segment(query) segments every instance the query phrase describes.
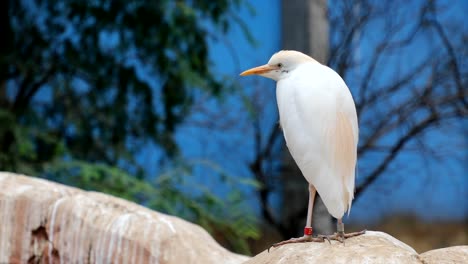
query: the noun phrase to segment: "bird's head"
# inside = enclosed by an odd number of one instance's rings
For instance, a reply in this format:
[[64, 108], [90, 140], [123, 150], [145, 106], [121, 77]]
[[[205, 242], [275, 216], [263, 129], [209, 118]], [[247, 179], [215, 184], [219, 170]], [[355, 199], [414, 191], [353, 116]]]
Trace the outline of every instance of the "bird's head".
[[241, 76], [254, 75], [259, 75], [277, 81], [286, 77], [295, 69], [300, 65], [308, 62], [319, 63], [312, 58], [300, 52], [291, 50], [283, 50], [276, 53], [272, 56], [267, 64], [250, 69], [245, 71], [240, 74]]

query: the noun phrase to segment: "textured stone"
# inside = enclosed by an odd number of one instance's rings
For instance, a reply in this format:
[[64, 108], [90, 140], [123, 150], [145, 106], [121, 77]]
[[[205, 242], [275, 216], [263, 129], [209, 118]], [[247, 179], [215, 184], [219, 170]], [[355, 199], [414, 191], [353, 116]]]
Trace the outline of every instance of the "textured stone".
[[468, 245], [462, 246], [455, 246], [451, 247], [432, 250], [425, 252], [420, 255], [425, 264], [449, 264], [468, 263]]
[[269, 252], [265, 251], [244, 263], [247, 264], [267, 264], [322, 263], [343, 263], [350, 264], [354, 263], [358, 264], [373, 263], [377, 264], [406, 263], [408, 264], [415, 263], [421, 264], [420, 256], [412, 248], [400, 241], [385, 233], [373, 231], [367, 231], [365, 235], [360, 236], [347, 239], [344, 244], [335, 241], [320, 243], [313, 242], [309, 243], [301, 243], [284, 245], [277, 248], [271, 248]]
[[242, 263], [249, 258], [232, 253], [223, 248], [201, 227], [178, 218], [153, 211], [130, 202], [104, 194], [84, 191], [44, 180], [8, 173], [0, 173], [0, 263], [166, 263]]

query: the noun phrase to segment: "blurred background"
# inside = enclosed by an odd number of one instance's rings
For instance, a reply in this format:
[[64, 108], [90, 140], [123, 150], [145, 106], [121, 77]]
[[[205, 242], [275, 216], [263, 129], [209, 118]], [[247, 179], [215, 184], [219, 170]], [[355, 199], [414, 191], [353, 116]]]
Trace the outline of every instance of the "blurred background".
[[[236, 252], [254, 254], [267, 248], [271, 243], [302, 234], [307, 208], [307, 185], [288, 153], [278, 122], [274, 82], [263, 78], [238, 78], [241, 71], [267, 62], [271, 55], [281, 49], [296, 49], [308, 54], [337, 71], [346, 81], [355, 99], [360, 123], [359, 157], [355, 199], [350, 216], [344, 219], [348, 231], [365, 228], [387, 232], [421, 252], [434, 248], [468, 243], [468, 40], [468, 1], [397, 0], [393, 1], [260, 0], [98, 1], [7, 0], [0, 3], [0, 164], [0, 169], [40, 177], [89, 190], [96, 190], [128, 199], [156, 210], [181, 217], [203, 226], [223, 245]], [[333, 233], [335, 225], [321, 202], [317, 201], [314, 223], [316, 232]]]

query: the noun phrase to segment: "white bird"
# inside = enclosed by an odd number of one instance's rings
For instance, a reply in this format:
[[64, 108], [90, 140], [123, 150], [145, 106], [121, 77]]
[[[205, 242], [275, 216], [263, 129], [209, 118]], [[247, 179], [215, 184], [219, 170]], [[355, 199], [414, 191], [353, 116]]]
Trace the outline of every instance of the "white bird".
[[[342, 219], [345, 213], [350, 210], [354, 192], [358, 137], [358, 120], [355, 105], [351, 94], [343, 79], [332, 69], [319, 63], [312, 58], [298, 51], [284, 50], [273, 55], [267, 64], [242, 72], [241, 76], [256, 74], [277, 81], [276, 92], [280, 121], [286, 143], [291, 154], [309, 184], [309, 202], [306, 226], [303, 237], [295, 238], [275, 244], [277, 246], [289, 243], [313, 241], [324, 241], [324, 238], [342, 241], [346, 238], [363, 234], [365, 231], [345, 234]], [[312, 210], [316, 191], [320, 195], [330, 214], [337, 219], [337, 233], [331, 236], [324, 236], [312, 237]]]

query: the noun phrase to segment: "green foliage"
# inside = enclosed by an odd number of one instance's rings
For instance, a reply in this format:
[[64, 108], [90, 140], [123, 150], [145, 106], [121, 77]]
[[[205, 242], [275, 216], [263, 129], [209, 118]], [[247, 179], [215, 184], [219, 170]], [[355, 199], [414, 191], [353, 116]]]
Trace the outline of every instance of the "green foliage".
[[[173, 138], [175, 129], [189, 113], [195, 88], [219, 96], [223, 87], [210, 71], [207, 44], [207, 24], [211, 23], [224, 32], [228, 29], [228, 18], [233, 4], [228, 1], [111, 1], [31, 1], [28, 5], [20, 1], [6, 1], [5, 17], [10, 18], [1, 26], [12, 35], [3, 44], [0, 60], [2, 91], [0, 95], [1, 108], [10, 112], [16, 123], [30, 124], [30, 113], [34, 112], [34, 125], [63, 139], [68, 149], [80, 160], [90, 160], [115, 165], [124, 155], [127, 162], [134, 152], [149, 142], [154, 143], [171, 156], [175, 156], [179, 150]], [[4, 149], [14, 143], [5, 142]], [[42, 92], [41, 98], [34, 97]]]
[[[185, 191], [194, 186], [183, 179], [192, 174], [191, 165], [178, 165], [179, 150], [173, 134], [191, 110], [194, 94], [199, 91], [219, 98], [226, 89], [211, 71], [208, 55], [207, 36], [208, 30], [215, 30], [217, 34], [224, 34], [229, 28], [229, 21], [237, 21], [245, 28], [234, 14], [241, 0], [151, 1], [138, 0], [92, 1], [71, 0], [67, 1], [37, 0], [23, 1], [6, 0], [0, 3], [0, 30], [3, 35], [0, 48], [0, 169], [39, 176], [82, 188], [104, 192], [138, 202], [155, 209], [184, 217], [200, 224], [214, 233], [222, 232], [237, 251], [246, 252], [245, 239], [258, 236], [252, 218], [246, 217], [239, 194], [233, 194], [234, 199], [222, 200], [200, 187], [195, 194]], [[172, 173], [149, 177], [135, 158], [135, 154], [147, 145], [156, 145], [175, 168]]]

